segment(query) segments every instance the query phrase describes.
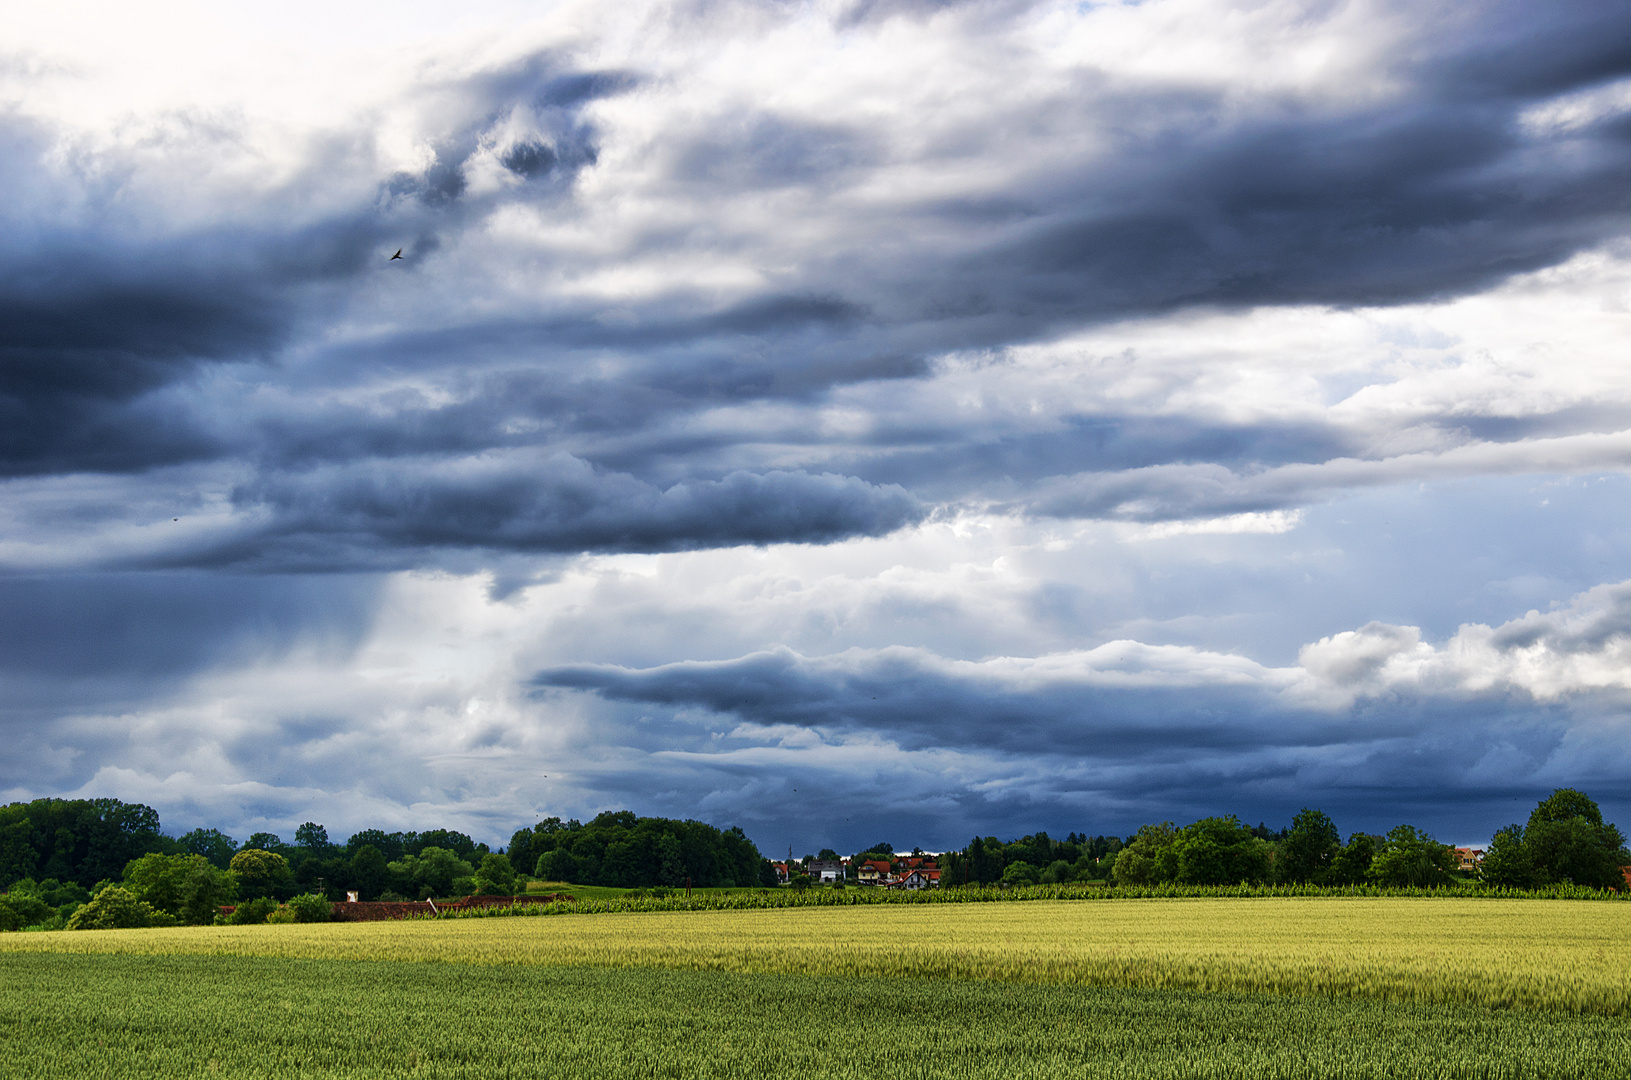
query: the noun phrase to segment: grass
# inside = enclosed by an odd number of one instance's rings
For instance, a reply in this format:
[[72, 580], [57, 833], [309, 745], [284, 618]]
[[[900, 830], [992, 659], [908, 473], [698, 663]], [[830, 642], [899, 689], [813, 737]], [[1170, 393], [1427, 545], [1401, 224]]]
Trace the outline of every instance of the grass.
[[1252, 900], [1177, 900], [914, 905], [601, 915], [589, 917], [227, 927], [0, 935], [0, 963], [9, 963], [8, 953], [36, 951], [146, 955], [209, 955], [564, 968], [661, 969], [781, 975], [948, 979], [975, 982], [1244, 993], [1561, 1011], [1617, 1017], [1631, 1014], [1631, 906], [1518, 900], [1330, 899], [1273, 898]]
[[[1182, 1078], [1474, 1078], [1489, 1080], [1622, 1075], [1631, 1054], [1631, 1023], [1603, 1017], [1385, 1002], [1013, 984], [964, 980], [794, 976], [720, 972], [241, 957], [13, 953], [0, 956], [0, 1076], [40, 1080], [64, 1078], [326, 1077], [498, 1080], [538, 1077], [758, 1078], [777, 1075], [1033, 1080], [1069, 1077], [1162, 1080]], [[270, 939], [296, 927], [252, 928]], [[463, 928], [455, 924], [420, 924], [431, 932]]]

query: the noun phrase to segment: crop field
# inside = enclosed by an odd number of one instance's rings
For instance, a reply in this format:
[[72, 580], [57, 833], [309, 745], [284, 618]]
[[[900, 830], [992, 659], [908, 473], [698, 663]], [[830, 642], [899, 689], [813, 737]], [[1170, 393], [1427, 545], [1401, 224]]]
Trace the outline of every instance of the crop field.
[[1622, 1075], [1631, 1053], [1631, 1030], [1623, 1021], [1574, 1015], [1374, 1002], [1006, 984], [957, 980], [801, 977], [713, 972], [170, 956], [12, 954], [6, 957], [0, 995], [0, 1074], [17, 1078], [395, 1077], [500, 1080], [539, 1077], [761, 1078], [765, 1076], [1031, 1078], [1320, 1078], [1475, 1077], [1485, 1080]]
[[1181, 1076], [1526, 1077], [1622, 1075], [1631, 1056], [1631, 906], [1549, 901], [1282, 898], [883, 906], [0, 935], [0, 1076], [81, 1076], [750, 1076], [791, 1068], [847, 1076], [890, 1071], [912, 1076]]
[[884, 906], [369, 923], [12, 934], [0, 936], [0, 950], [197, 954], [573, 967], [660, 968], [757, 973], [949, 978], [986, 981], [1308, 995], [1565, 1010], [1631, 1016], [1631, 905], [1536, 901], [1383, 899], [1164, 900], [1086, 903]]

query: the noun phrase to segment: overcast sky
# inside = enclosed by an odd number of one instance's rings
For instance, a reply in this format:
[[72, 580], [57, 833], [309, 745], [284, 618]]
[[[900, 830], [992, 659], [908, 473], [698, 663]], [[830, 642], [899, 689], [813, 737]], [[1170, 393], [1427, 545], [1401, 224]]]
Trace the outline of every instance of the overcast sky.
[[494, 843], [538, 819], [620, 809], [742, 826], [764, 851], [963, 845], [972, 834], [1111, 833], [1218, 813], [1281, 826], [1303, 805], [1325, 808], [1345, 833], [1413, 822], [1449, 842], [1482, 842], [1557, 786], [1579, 786], [1631, 826], [1631, 5], [1593, 2], [833, 0], [806, 2], [107, 4], [60, 2], [8, 12], [0, 71], [0, 799], [107, 795], [154, 805], [170, 829], [261, 830], [456, 827]]

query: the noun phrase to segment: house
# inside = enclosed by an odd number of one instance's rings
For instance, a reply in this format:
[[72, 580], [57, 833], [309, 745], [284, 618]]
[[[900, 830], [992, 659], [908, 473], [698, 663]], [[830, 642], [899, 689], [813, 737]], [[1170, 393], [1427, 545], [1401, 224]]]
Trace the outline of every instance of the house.
[[1453, 852], [1458, 870], [1469, 872], [1475, 871], [1480, 863], [1484, 854], [1484, 849], [1468, 847], [1454, 847]]
[[914, 891], [930, 888], [938, 887], [940, 875], [939, 869], [926, 869], [919, 867], [906, 870], [886, 883], [886, 888]]
[[837, 860], [811, 860], [806, 867], [806, 871], [813, 880], [822, 883], [831, 883], [844, 880], [844, 867], [842, 862]]
[[789, 864], [785, 862], [773, 862], [772, 866], [776, 872], [779, 884], [786, 884], [789, 880]]
[[891, 868], [888, 862], [880, 860], [869, 860], [861, 863], [856, 871], [855, 878], [862, 885], [876, 885], [884, 883], [889, 877], [891, 873]]

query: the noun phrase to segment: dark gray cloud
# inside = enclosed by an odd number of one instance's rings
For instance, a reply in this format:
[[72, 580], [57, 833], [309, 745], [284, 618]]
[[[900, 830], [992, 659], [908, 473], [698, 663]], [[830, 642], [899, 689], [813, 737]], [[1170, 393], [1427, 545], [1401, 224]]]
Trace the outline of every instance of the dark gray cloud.
[[366, 559], [370, 550], [479, 547], [531, 552], [670, 551], [748, 544], [830, 541], [858, 535], [879, 535], [922, 520], [926, 509], [903, 488], [874, 486], [853, 478], [797, 472], [731, 473], [718, 480], [682, 482], [663, 490], [626, 475], [609, 475], [567, 455], [491, 455], [480, 458], [355, 464], [342, 469], [318, 470], [238, 489], [234, 498], [242, 509], [269, 511], [272, 522], [254, 538], [233, 540], [222, 558], [286, 546], [329, 560]]
[[[105, 239], [121, 210], [91, 185], [92, 226], [43, 225], [1, 281], [0, 462], [12, 475], [134, 470], [194, 459], [247, 463], [258, 472], [242, 502], [280, 506], [282, 522], [316, 522], [303, 463], [399, 456], [408, 469], [431, 457], [530, 447], [578, 457], [602, 469], [608, 502], [634, 506], [615, 490], [625, 474], [666, 488], [765, 470], [741, 434], [687, 430], [703, 410], [755, 400], [818, 407], [833, 389], [868, 380], [928, 378], [935, 352], [1037, 341], [1076, 325], [1189, 306], [1401, 303], [1471, 291], [1624, 233], [1631, 206], [1631, 145], [1615, 121], [1545, 131], [1523, 120], [1536, 105], [1631, 73], [1631, 17], [1607, 4], [1396, 10], [1419, 28], [1416, 43], [1371, 71], [1391, 92], [1311, 105], [1269, 97], [1241, 110], [1224, 91], [1082, 70], [1068, 90], [1011, 102], [923, 152], [951, 167], [1002, 152], [1016, 155], [1006, 183], [980, 196], [897, 198], [884, 221], [826, 216], [820, 240], [782, 239], [706, 209], [775, 192], [844, 192], [902, 160], [886, 132], [756, 108], [662, 135], [645, 160], [671, 192], [694, 202], [671, 222], [632, 233], [614, 259], [757, 249], [789, 266], [772, 287], [723, 302], [669, 291], [638, 301], [466, 304], [509, 272], [499, 264], [464, 282], [448, 276], [499, 208], [536, 207], [570, 222], [587, 211], [578, 179], [601, 159], [593, 106], [654, 86], [645, 72], [579, 69], [559, 50], [421, 90], [435, 158], [358, 188], [356, 205], [290, 226], [274, 212], [157, 240]], [[1048, 514], [1155, 519], [1296, 505], [1307, 493], [1265, 491], [1253, 471], [1357, 453], [1350, 435], [1317, 425], [1226, 425], [1201, 417], [1152, 418], [1106, 412], [1066, 418], [1062, 433], [962, 432], [932, 422], [838, 446], [811, 426], [787, 431], [779, 467], [905, 485], [931, 501], [992, 500]], [[652, 522], [553, 530], [519, 526], [527, 542], [664, 550], [761, 537], [825, 540], [874, 532], [884, 518], [762, 509], [778, 525], [714, 527], [646, 499]], [[453, 288], [457, 309], [351, 344], [319, 344], [327, 320], [367, 315], [382, 249], [401, 243], [411, 266], [391, 269], [413, 294]], [[463, 513], [464, 526], [403, 525], [413, 514], [362, 511], [357, 543], [515, 547], [516, 512]], [[279, 355], [316, 350], [324, 358], [318, 385], [364, 407], [321, 401], [268, 416], [232, 390], [281, 380]], [[453, 390], [453, 400], [402, 407], [369, 387], [405, 373]], [[49, 132], [14, 125], [10, 173], [28, 179], [49, 145]], [[205, 392], [165, 393], [221, 362], [258, 365], [263, 373]], [[940, 12], [971, 34], [1015, 14], [977, 6]], [[1037, 153], [1076, 127], [1102, 133], [1091, 154]], [[854, 30], [941, 9], [854, 11]], [[1504, 421], [1475, 414], [1454, 418], [1489, 436]], [[333, 168], [323, 157], [279, 199]], [[486, 161], [515, 183], [478, 181]], [[473, 472], [467, 503], [491, 494]], [[309, 365], [290, 385], [312, 390]], [[1310, 7], [1314, 23], [1341, 13]]]
[[[1126, 644], [1075, 656], [959, 663], [916, 649], [854, 650], [831, 657], [805, 657], [784, 649], [716, 662], [679, 662], [640, 670], [599, 664], [557, 665], [534, 676], [540, 689], [588, 691], [617, 704], [631, 735], [651, 749], [679, 754], [707, 773], [690, 779], [730, 792], [732, 771], [753, 772], [804, 792], [827, 834], [861, 844], [868, 824], [834, 825], [834, 818], [911, 820], [876, 781], [876, 769], [899, 771], [903, 788], [940, 806], [916, 825], [946, 844], [973, 830], [1057, 828], [1129, 831], [1145, 820], [1226, 812], [1283, 824], [1301, 805], [1321, 805], [1353, 829], [1381, 829], [1411, 818], [1442, 830], [1477, 830], [1546, 789], [1549, 764], [1572, 756], [1567, 741], [1621, 709], [1623, 693], [1549, 702], [1509, 687], [1473, 692], [1418, 687], [1380, 692], [1349, 707], [1309, 693], [1335, 670], [1278, 674], [1232, 658]], [[1615, 757], [1592, 768], [1571, 761], [1574, 776], [1612, 801], [1624, 764]], [[1394, 628], [1366, 627], [1355, 642], [1328, 646], [1363, 651], [1367, 636]], [[785, 814], [771, 813], [772, 828], [799, 829]], [[698, 727], [720, 733], [711, 744], [697, 738]]]
[[[155, 786], [186, 811], [301, 820], [312, 804], [366, 825], [410, 805], [458, 805], [469, 822], [517, 824], [533, 808], [635, 806], [851, 846], [891, 821], [905, 840], [957, 843], [971, 831], [1127, 830], [1146, 819], [1231, 811], [1279, 822], [1310, 801], [1372, 828], [1423, 815], [1436, 827], [1486, 828], [1554, 781], [1623, 786], [1622, 592], [1479, 630], [1473, 622], [1631, 573], [1613, 515], [1580, 508], [1544, 524], [1545, 492], [1498, 485], [1397, 541], [1388, 493], [1443, 477], [1574, 476], [1631, 462], [1628, 394], [1543, 318], [1494, 348], [1353, 310], [1469, 297], [1529, 271], [1561, 267], [1555, 289], [1601, 293], [1588, 346], [1618, 339], [1631, 194], [1631, 10], [1605, 3], [1297, 5], [1248, 13], [1249, 48], [1210, 28], [1166, 27], [1153, 41], [1195, 32], [1192, 71], [1038, 39], [1037, 5], [882, 0], [849, 5], [824, 29], [810, 10], [710, 3], [602, 26], [486, 70], [427, 63], [399, 91], [290, 149], [229, 109], [133, 118], [113, 133], [0, 114], [0, 567], [0, 719], [15, 750], [4, 784], [144, 796]], [[1081, 529], [1071, 519], [1150, 523], [1319, 507], [1361, 489], [1315, 543], [1255, 548], [1209, 529], [1158, 553], [1160, 529]], [[639, 587], [645, 559], [571, 560], [579, 553], [691, 552]], [[1376, 326], [1344, 359], [1326, 331], [1350, 316]], [[1169, 13], [1155, 3], [1116, 11], [1147, 31]], [[1168, 644], [1072, 652], [1133, 635]], [[1285, 667], [1243, 658], [1271, 639]], [[1300, 517], [1239, 523], [1272, 534]]]

